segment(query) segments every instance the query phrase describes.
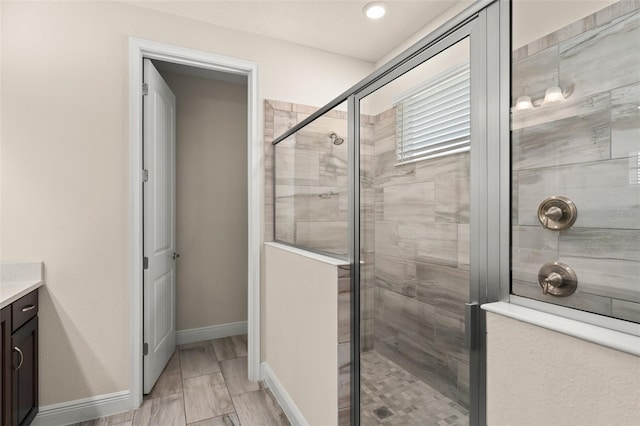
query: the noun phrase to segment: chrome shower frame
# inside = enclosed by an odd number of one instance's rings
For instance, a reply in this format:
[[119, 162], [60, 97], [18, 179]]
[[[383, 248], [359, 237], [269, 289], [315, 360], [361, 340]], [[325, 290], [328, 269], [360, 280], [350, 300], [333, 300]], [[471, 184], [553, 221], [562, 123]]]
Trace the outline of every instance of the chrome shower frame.
[[[484, 303], [508, 299], [510, 288], [510, 135], [509, 131], [510, 83], [510, 2], [506, 0], [479, 0], [442, 26], [274, 140], [273, 147], [344, 102], [348, 102], [349, 196], [349, 260], [352, 266], [351, 285], [351, 425], [360, 425], [360, 381], [360, 274], [360, 145], [359, 136], [360, 100], [369, 94], [468, 36], [471, 43], [472, 144], [475, 151], [471, 160], [471, 193], [470, 300], [467, 309], [468, 315], [467, 342], [471, 342], [470, 408], [469, 419], [471, 425], [486, 425], [486, 325], [484, 312], [478, 308]], [[274, 214], [274, 241], [276, 227]]]

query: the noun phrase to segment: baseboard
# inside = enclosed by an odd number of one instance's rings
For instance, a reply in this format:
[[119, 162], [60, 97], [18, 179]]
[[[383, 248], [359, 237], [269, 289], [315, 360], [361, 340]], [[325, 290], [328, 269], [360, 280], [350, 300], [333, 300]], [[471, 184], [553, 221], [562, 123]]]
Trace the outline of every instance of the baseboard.
[[309, 424], [297, 406], [275, 374], [266, 362], [261, 362], [261, 377], [274, 396], [293, 426], [308, 426]]
[[32, 424], [34, 426], [45, 426], [64, 425], [107, 416], [128, 411], [130, 410], [130, 393], [128, 390], [119, 392], [45, 406], [40, 407], [39, 411]]
[[242, 321], [240, 322], [236, 322], [211, 326], [184, 330], [176, 331], [176, 344], [180, 345], [232, 336], [246, 334], [248, 328], [247, 321]]

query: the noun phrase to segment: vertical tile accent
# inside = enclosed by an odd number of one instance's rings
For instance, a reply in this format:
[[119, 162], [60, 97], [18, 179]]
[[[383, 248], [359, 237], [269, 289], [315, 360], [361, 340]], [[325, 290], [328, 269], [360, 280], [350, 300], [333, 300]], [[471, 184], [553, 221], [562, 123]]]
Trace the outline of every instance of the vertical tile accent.
[[350, 424], [351, 408], [349, 405], [349, 407], [339, 408], [338, 423], [339, 426], [349, 426]]
[[350, 374], [351, 370], [350, 349], [350, 342], [339, 344], [337, 348], [338, 350], [338, 360], [339, 364], [338, 373], [338, 409], [350, 406]]
[[351, 339], [350, 326], [351, 328], [351, 316], [350, 312], [351, 304], [351, 283], [349, 266], [339, 266], [338, 271], [338, 343], [348, 343]]

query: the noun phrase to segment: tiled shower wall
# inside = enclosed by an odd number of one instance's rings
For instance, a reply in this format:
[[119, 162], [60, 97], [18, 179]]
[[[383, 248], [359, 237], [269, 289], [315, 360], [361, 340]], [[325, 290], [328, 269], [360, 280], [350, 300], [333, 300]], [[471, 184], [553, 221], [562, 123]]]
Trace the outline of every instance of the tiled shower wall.
[[[632, 321], [640, 322], [640, 191], [638, 154], [640, 147], [640, 1], [621, 1], [512, 52], [512, 93], [514, 98], [526, 93], [535, 101], [542, 100], [546, 87], [559, 86], [569, 95], [564, 103], [540, 106], [532, 110], [514, 111], [512, 117], [513, 204], [512, 221], [512, 293]], [[576, 293], [565, 299], [543, 294], [537, 280], [538, 270], [544, 263], [561, 260], [575, 270], [579, 281]], [[543, 229], [537, 218], [538, 205], [545, 198], [554, 195], [567, 196], [577, 205], [578, 218], [571, 228], [561, 232]]]
[[[343, 111], [332, 110], [289, 138], [279, 144], [276, 153], [276, 207], [277, 220], [276, 239], [282, 241], [346, 257], [348, 244], [348, 168], [347, 114]], [[272, 173], [273, 149], [271, 142], [290, 128], [310, 115], [316, 109], [308, 106], [266, 100], [265, 107], [267, 169], [267, 191], [265, 195], [267, 203], [272, 199], [273, 190], [271, 177]], [[332, 131], [345, 140], [341, 145], [333, 145], [330, 135]], [[273, 219], [273, 206], [272, 201], [267, 207], [267, 222]], [[267, 232], [271, 232], [273, 224], [267, 223]]]
[[375, 155], [374, 160], [375, 220], [375, 283], [374, 324], [375, 336], [374, 349], [456, 402], [468, 408], [468, 389], [469, 359], [464, 343], [464, 305], [469, 299], [469, 153], [463, 153], [401, 165], [397, 165], [395, 109], [389, 109], [374, 118]]

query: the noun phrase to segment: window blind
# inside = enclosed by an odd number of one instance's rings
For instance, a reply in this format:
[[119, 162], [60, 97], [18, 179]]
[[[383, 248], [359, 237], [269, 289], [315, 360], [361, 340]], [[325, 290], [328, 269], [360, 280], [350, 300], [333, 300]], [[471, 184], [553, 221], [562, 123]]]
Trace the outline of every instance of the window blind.
[[396, 132], [398, 163], [405, 163], [468, 151], [470, 147], [470, 79], [469, 62], [465, 61], [437, 75], [395, 102], [396, 110]]

